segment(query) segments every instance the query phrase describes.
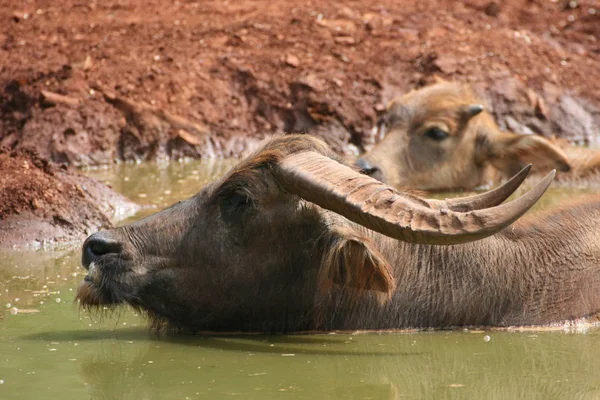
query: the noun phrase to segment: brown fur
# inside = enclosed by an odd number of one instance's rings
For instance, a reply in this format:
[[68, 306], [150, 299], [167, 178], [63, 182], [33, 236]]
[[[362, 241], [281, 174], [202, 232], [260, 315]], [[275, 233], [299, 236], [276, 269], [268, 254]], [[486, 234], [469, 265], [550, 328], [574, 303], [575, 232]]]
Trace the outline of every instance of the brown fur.
[[[330, 236], [331, 243], [328, 250], [324, 255], [319, 274], [320, 287], [324, 289], [330, 288], [333, 283], [349, 288], [357, 289], [357, 294], [367, 290], [382, 292], [381, 301], [389, 300], [391, 293], [395, 287], [395, 283], [391, 273], [391, 267], [376, 249], [367, 237], [348, 227], [337, 227], [332, 229]], [[242, 162], [232, 170], [225, 183], [218, 190], [223, 192], [227, 188], [246, 186], [254, 186], [264, 178], [261, 170], [276, 167], [277, 163], [286, 156], [292, 154], [312, 151], [322, 154], [339, 161], [339, 157], [321, 140], [310, 136], [296, 135], [276, 136], [266, 142], [265, 146], [248, 157], [249, 163]]]
[[366, 236], [349, 227], [338, 227], [333, 229], [331, 242], [328, 246], [323, 258], [323, 262], [318, 275], [319, 286], [325, 291], [330, 290], [333, 283], [338, 284], [344, 287], [357, 289], [355, 294], [359, 295], [365, 290], [373, 290], [381, 293], [380, 299], [382, 303], [390, 299], [395, 286], [391, 265], [377, 249], [374, 243]]
[[558, 177], [561, 182], [583, 184], [591, 184], [600, 182], [600, 150], [576, 146], [571, 145], [566, 139], [552, 139], [553, 144], [562, 148], [566, 153], [572, 166], [572, 171], [567, 174], [562, 174]]
[[102, 296], [100, 292], [87, 282], [82, 282], [79, 286], [75, 297], [75, 301], [79, 303], [82, 308], [87, 311], [95, 310], [105, 303]]
[[269, 169], [276, 165], [278, 161], [282, 159], [287, 155], [300, 152], [313, 151], [326, 155], [331, 158], [335, 159], [339, 159], [324, 142], [316, 138], [300, 135], [289, 135], [285, 136], [279, 135], [266, 142], [264, 146], [244, 159], [229, 172], [223, 180], [223, 185], [215, 189], [216, 192], [221, 193], [226, 192], [241, 187], [258, 185], [263, 178], [264, 171]]

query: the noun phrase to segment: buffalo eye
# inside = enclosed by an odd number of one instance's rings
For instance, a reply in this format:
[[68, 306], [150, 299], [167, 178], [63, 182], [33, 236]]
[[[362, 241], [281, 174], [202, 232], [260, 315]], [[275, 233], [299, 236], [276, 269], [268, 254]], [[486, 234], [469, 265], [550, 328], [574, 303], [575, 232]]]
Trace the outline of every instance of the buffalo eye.
[[234, 192], [222, 197], [220, 201], [220, 205], [221, 213], [225, 215], [229, 215], [236, 214], [243, 211], [249, 206], [253, 203], [250, 198], [247, 194], [238, 192]]
[[424, 135], [425, 136], [436, 141], [441, 141], [447, 138], [449, 135], [448, 133], [437, 127], [432, 127], [427, 130]]

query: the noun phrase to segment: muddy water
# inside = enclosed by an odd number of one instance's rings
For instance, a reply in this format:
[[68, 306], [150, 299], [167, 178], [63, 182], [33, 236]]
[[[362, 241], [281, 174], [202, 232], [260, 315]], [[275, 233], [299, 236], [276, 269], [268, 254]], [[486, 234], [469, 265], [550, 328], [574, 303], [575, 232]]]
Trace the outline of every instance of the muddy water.
[[[315, 399], [486, 398], [498, 399], [527, 398], [552, 399], [556, 398], [591, 399], [600, 398], [600, 330], [581, 326], [551, 331], [506, 332], [488, 331], [425, 332], [396, 334], [318, 335], [156, 338], [149, 334], [142, 319], [127, 309], [101, 319], [79, 312], [73, 304], [74, 290], [83, 277], [79, 262], [79, 251], [75, 249], [58, 252], [0, 253], [0, 399], [58, 398], [63, 399], [209, 399], [238, 398], [249, 399], [282, 398]], [[116, 169], [91, 172], [132, 198], [150, 207], [142, 213], [147, 214], [194, 193], [211, 178], [223, 174], [232, 163], [205, 164], [196, 162], [187, 164], [120, 166]], [[545, 197], [545, 206], [582, 193], [560, 189]]]

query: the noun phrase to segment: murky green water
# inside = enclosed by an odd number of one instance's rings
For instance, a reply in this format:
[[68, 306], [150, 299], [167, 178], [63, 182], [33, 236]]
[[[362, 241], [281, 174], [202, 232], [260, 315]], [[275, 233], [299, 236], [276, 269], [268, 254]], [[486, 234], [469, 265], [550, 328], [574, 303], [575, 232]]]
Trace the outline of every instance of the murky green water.
[[[600, 329], [515, 332], [482, 331], [430, 332], [394, 334], [258, 336], [232, 337], [185, 337], [157, 338], [150, 335], [143, 320], [128, 309], [100, 321], [78, 311], [73, 304], [74, 289], [84, 276], [79, 264], [79, 251], [0, 253], [0, 399], [221, 399], [225, 398], [260, 399], [280, 398], [333, 399], [474, 398], [509, 399], [528, 398], [551, 399], [600, 399]], [[115, 170], [95, 171], [91, 174], [141, 203], [156, 207], [145, 210], [147, 214], [194, 193], [213, 176], [222, 175], [232, 163], [225, 162], [206, 164], [196, 162], [187, 164], [120, 166]], [[560, 189], [545, 197], [544, 205], [559, 202], [580, 192]]]

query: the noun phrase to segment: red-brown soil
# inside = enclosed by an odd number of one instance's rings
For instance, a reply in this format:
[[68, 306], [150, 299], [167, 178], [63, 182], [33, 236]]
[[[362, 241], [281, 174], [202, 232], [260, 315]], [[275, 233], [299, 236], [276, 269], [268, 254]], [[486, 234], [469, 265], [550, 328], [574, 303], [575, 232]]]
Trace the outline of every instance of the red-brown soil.
[[130, 215], [138, 209], [136, 205], [99, 182], [76, 173], [65, 167], [56, 167], [28, 151], [20, 150], [8, 151], [4, 148], [0, 153], [0, 230], [0, 249], [30, 247], [34, 248], [47, 245], [55, 245], [82, 239], [87, 235], [103, 227], [111, 227], [113, 217]]
[[600, 117], [600, 0], [564, 1], [529, 0], [401, 1], [227, 1], [44, 1], [28, 2], [5, 0], [0, 8], [0, 143], [13, 148], [35, 148], [45, 159], [77, 165], [104, 164], [116, 160], [235, 155], [264, 135], [280, 131], [311, 132], [325, 137], [341, 152], [364, 148], [375, 140], [371, 132], [379, 111], [390, 97], [431, 81], [433, 75], [474, 83], [489, 101], [502, 127], [591, 142], [597, 134]]

